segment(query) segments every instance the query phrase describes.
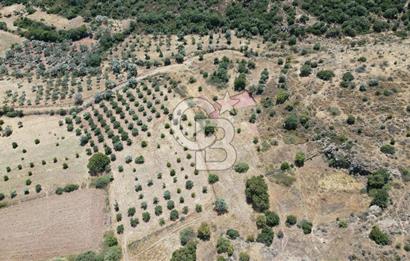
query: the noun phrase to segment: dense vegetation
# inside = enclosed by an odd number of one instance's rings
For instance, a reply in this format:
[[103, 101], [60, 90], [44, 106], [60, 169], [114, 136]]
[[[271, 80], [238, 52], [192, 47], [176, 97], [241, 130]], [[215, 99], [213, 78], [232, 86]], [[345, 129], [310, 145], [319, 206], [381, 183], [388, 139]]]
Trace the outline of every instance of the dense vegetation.
[[[78, 0], [74, 1], [64, 0], [6, 0], [6, 4], [31, 2], [35, 5], [44, 8], [49, 12], [62, 15], [68, 18], [72, 18], [80, 15], [89, 20], [96, 16], [101, 15], [118, 19], [133, 18], [137, 19], [138, 28], [147, 32], [176, 33], [201, 33], [206, 34], [209, 30], [234, 28], [242, 36], [261, 35], [266, 40], [274, 41], [290, 37], [290, 43], [295, 44], [297, 37], [303, 37], [308, 33], [330, 37], [337, 37], [341, 35], [353, 36], [374, 31], [379, 32], [403, 28], [410, 29], [410, 13], [406, 8], [406, 2], [399, 0], [373, 0], [337, 0], [333, 1], [319, 0], [301, 0], [288, 3], [281, 1], [253, 0], [230, 1], [214, 0], [197, 0], [191, 1], [177, 0], [139, 1], [127, 0], [123, 1], [93, 0], [88, 1]], [[310, 18], [307, 14], [296, 17], [297, 9], [306, 11], [310, 15], [314, 16], [319, 20], [311, 25], [307, 25]], [[288, 27], [284, 31], [283, 27]]]
[[20, 18], [14, 22], [14, 25], [25, 30], [20, 32], [21, 35], [29, 39], [50, 42], [61, 42], [65, 40], [71, 40], [76, 41], [88, 36], [87, 28], [84, 25], [80, 27], [68, 30], [56, 30], [56, 28], [24, 17], [25, 18]]

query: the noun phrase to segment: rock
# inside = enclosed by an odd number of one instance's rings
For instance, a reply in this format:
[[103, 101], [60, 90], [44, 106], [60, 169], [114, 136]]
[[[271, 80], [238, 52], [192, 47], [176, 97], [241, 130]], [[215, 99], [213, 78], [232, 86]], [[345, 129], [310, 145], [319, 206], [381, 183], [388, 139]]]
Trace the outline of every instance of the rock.
[[377, 205], [373, 205], [369, 207], [369, 214], [371, 214], [377, 216], [381, 214], [382, 213], [382, 209], [378, 206]]

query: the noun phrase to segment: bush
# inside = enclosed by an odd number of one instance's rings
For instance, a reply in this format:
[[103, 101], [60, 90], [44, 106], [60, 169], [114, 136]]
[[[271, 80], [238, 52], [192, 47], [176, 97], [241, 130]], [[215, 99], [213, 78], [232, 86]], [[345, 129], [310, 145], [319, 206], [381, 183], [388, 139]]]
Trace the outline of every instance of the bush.
[[195, 239], [196, 236], [195, 233], [192, 228], [188, 227], [189, 228], [184, 228], [180, 233], [180, 239], [181, 245], [185, 245], [189, 242]]
[[298, 167], [302, 167], [304, 165], [305, 159], [305, 154], [302, 152], [298, 152], [295, 157], [295, 161], [294, 161], [296, 166]]
[[79, 255], [75, 258], [75, 261], [96, 261], [100, 260], [98, 256], [95, 252], [91, 251], [86, 251], [88, 252], [85, 252]]
[[4, 200], [5, 196], [3, 193], [0, 193], [0, 201]]
[[289, 97], [289, 93], [286, 91], [282, 89], [279, 89], [277, 94], [276, 95], [276, 104], [281, 104], [285, 103], [288, 99]]
[[292, 226], [296, 224], [297, 222], [297, 217], [293, 215], [288, 215], [286, 219], [286, 223], [288, 226]]
[[143, 164], [145, 161], [144, 157], [141, 155], [139, 157], [135, 158], [135, 161], [133, 161], [137, 164]]
[[387, 208], [387, 207], [389, 203], [389, 195], [386, 189], [378, 189], [374, 191], [376, 192], [371, 193], [373, 194], [373, 198], [370, 205], [376, 205], [384, 209]]
[[220, 198], [217, 198], [215, 202], [214, 203], [214, 209], [218, 214], [219, 215], [225, 214], [228, 210], [228, 207], [224, 199]]
[[268, 225], [270, 227], [278, 226], [280, 223], [280, 219], [278, 214], [274, 212], [270, 211], [266, 211], [265, 213], [266, 221], [266, 225]]
[[390, 239], [388, 235], [382, 231], [380, 229], [378, 226], [374, 226], [371, 231], [369, 235], [369, 238], [379, 245], [386, 245], [390, 244]]
[[302, 229], [304, 234], [310, 234], [312, 230], [312, 225], [313, 227], [312, 223], [306, 220], [302, 220], [299, 224], [298, 227]]
[[239, 256], [239, 261], [250, 261], [250, 257], [247, 253], [243, 252], [241, 252]]
[[91, 175], [96, 175], [105, 171], [109, 169], [110, 161], [109, 157], [102, 153], [95, 153], [89, 160], [87, 166]]
[[111, 182], [112, 178], [110, 175], [103, 175], [105, 176], [101, 176], [97, 178], [96, 179], [94, 182], [95, 187], [99, 189], [103, 189]]
[[272, 243], [274, 235], [274, 233], [272, 229], [268, 227], [264, 227], [258, 235], [256, 239], [257, 242], [265, 244], [266, 246], [270, 246]]
[[170, 213], [170, 219], [171, 221], [175, 221], [179, 218], [179, 214], [177, 210], [175, 209], [173, 209]]
[[42, 189], [41, 185], [39, 184], [38, 183], [35, 187], [35, 191], [38, 193], [40, 193]]
[[201, 223], [201, 224], [198, 229], [197, 233], [197, 237], [202, 240], [206, 241], [210, 239], [211, 235], [211, 232], [208, 224], [206, 223]]
[[196, 242], [188, 242], [187, 245], [178, 249], [172, 253], [172, 256], [170, 261], [195, 261], [197, 260], [196, 255]]
[[245, 89], [246, 85], [246, 75], [243, 73], [242, 73], [235, 79], [234, 84], [234, 90], [237, 91], [241, 91]]
[[393, 146], [389, 144], [387, 144], [383, 145], [380, 149], [380, 150], [382, 153], [391, 155], [395, 154], [395, 150], [394, 146]]
[[64, 187], [64, 192], [65, 192], [69, 193], [74, 191], [78, 189], [79, 187], [79, 185], [75, 184], [69, 184]]
[[268, 209], [269, 207], [269, 201], [268, 188], [262, 176], [255, 176], [257, 177], [252, 177], [247, 180], [246, 183], [246, 187], [245, 191], [247, 202], [250, 203], [255, 211], [262, 212]]
[[352, 125], [355, 123], [355, 117], [351, 115], [348, 115], [348, 117], [346, 121], [347, 124]]
[[291, 114], [286, 118], [284, 123], [283, 126], [286, 130], [296, 130], [296, 129], [298, 125], [298, 119], [296, 115], [295, 114]]
[[322, 80], [327, 81], [331, 80], [335, 75], [333, 71], [327, 70], [322, 70], [317, 73], [317, 77]]
[[241, 162], [239, 163], [234, 166], [234, 170], [238, 173], [244, 173], [248, 171], [249, 170], [249, 166], [248, 164], [244, 162]]
[[131, 207], [130, 209], [129, 207], [127, 214], [128, 212], [128, 217], [130, 217], [134, 216], [134, 215], [136, 211], [135, 207]]
[[208, 177], [208, 182], [209, 184], [213, 184], [219, 181], [219, 176], [214, 174], [209, 174]]
[[142, 214], [142, 218], [144, 222], [149, 222], [150, 218], [150, 214], [147, 212], [143, 212]]
[[228, 229], [226, 233], [226, 234], [230, 239], [234, 240], [240, 236], [238, 231], [234, 229]]
[[60, 187], [58, 187], [55, 192], [56, 192], [57, 195], [62, 195], [64, 191], [64, 189]]
[[302, 77], [306, 77], [310, 75], [312, 71], [311, 66], [309, 64], [305, 64], [301, 67], [299, 76]]
[[117, 228], [117, 234], [122, 234], [124, 231], [124, 226], [122, 225], [118, 225]]
[[219, 238], [217, 242], [216, 248], [217, 248], [217, 254], [226, 253], [230, 256], [232, 255], [234, 251], [234, 247], [233, 246], [229, 240], [223, 237], [219, 237]]

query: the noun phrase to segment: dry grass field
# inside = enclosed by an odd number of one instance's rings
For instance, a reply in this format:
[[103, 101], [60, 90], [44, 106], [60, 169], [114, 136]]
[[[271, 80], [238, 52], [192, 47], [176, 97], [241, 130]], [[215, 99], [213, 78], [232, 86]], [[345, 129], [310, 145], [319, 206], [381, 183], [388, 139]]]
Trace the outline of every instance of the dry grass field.
[[71, 194], [55, 195], [25, 202], [0, 210], [0, 220], [1, 224], [0, 233], [0, 260], [46, 260], [53, 257], [69, 255], [82, 252], [88, 250], [98, 250], [101, 246], [101, 240], [104, 233], [109, 228], [109, 224], [105, 210], [106, 206], [106, 195], [102, 190], [89, 189], [73, 192]]

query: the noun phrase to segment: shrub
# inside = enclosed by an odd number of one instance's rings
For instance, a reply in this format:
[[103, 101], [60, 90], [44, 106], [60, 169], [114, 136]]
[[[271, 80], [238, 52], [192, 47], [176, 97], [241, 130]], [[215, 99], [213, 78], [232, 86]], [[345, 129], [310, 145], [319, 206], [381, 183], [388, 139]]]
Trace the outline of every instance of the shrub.
[[234, 247], [233, 246], [229, 240], [223, 237], [219, 237], [219, 238], [217, 242], [216, 248], [217, 248], [217, 254], [226, 253], [230, 256], [232, 255], [234, 251]]
[[303, 220], [298, 224], [298, 228], [299, 226], [303, 231], [304, 234], [310, 234], [312, 230], [312, 225], [313, 227], [312, 223], [304, 219], [305, 220]]
[[141, 155], [139, 157], [135, 158], [135, 161], [133, 161], [137, 164], [143, 164], [145, 161], [144, 157]]
[[289, 97], [289, 93], [286, 91], [282, 89], [279, 89], [276, 95], [276, 104], [281, 104], [285, 103], [288, 99]]
[[105, 154], [101, 153], [95, 153], [89, 160], [87, 166], [91, 175], [96, 175], [105, 171], [109, 168], [110, 163], [110, 159]]
[[355, 123], [355, 117], [351, 115], [348, 115], [348, 117], [346, 121], [347, 124], [352, 125]]
[[65, 192], [69, 193], [74, 191], [77, 190], [78, 190], [79, 186], [80, 185], [74, 184], [69, 184], [64, 187], [64, 192]]
[[239, 261], [250, 261], [250, 257], [247, 253], [243, 252], [241, 252], [239, 256]]
[[194, 184], [191, 180], [187, 180], [189, 181], [186, 181], [185, 187], [187, 190], [191, 190], [193, 188]]
[[202, 240], [206, 241], [210, 239], [211, 235], [211, 232], [208, 224], [206, 223], [201, 223], [201, 224], [198, 229], [197, 233], [197, 237]]
[[188, 227], [189, 228], [184, 228], [184, 229], [180, 231], [180, 239], [181, 245], [185, 245], [189, 242], [195, 239], [196, 236], [195, 233], [192, 228]]
[[95, 261], [99, 260], [99, 258], [97, 254], [95, 252], [91, 251], [87, 251], [87, 252], [82, 253], [75, 258], [75, 261]]
[[278, 214], [274, 212], [270, 211], [266, 211], [265, 213], [266, 221], [266, 225], [268, 225], [270, 227], [278, 226], [280, 223], [280, 219]]
[[63, 188], [59, 187], [56, 189], [56, 194], [59, 195], [63, 194], [64, 190]]
[[376, 205], [384, 209], [385, 207], [386, 209], [389, 203], [389, 195], [387, 190], [385, 189], [378, 189], [373, 192], [373, 198], [371, 202], [371, 205]]
[[388, 235], [382, 231], [380, 229], [378, 226], [374, 226], [371, 231], [369, 235], [369, 238], [379, 245], [386, 245], [390, 244], [390, 239]]
[[214, 203], [214, 209], [218, 214], [219, 215], [225, 214], [228, 210], [228, 207], [224, 199], [220, 198], [217, 198], [215, 202]]
[[248, 164], [244, 162], [241, 162], [239, 163], [234, 166], [234, 170], [238, 173], [244, 173], [248, 171], [249, 170], [249, 166]]
[[195, 261], [197, 260], [196, 255], [196, 242], [190, 242], [186, 244], [186, 246], [180, 248], [173, 252], [170, 261]]
[[135, 227], [139, 224], [139, 220], [136, 218], [132, 218], [131, 217], [130, 222], [131, 227]]
[[265, 244], [266, 246], [270, 246], [272, 243], [274, 235], [274, 233], [272, 229], [268, 227], [264, 227], [258, 235], [256, 239], [257, 242]]
[[0, 193], [0, 201], [4, 200], [5, 196], [3, 193]]
[[331, 80], [335, 75], [333, 71], [329, 70], [322, 70], [317, 73], [317, 77], [322, 80], [327, 81]]
[[122, 234], [124, 231], [124, 227], [121, 223], [121, 225], [118, 225], [117, 228], [117, 234]]
[[150, 214], [147, 212], [143, 212], [142, 214], [142, 218], [144, 222], [149, 222], [150, 218]]
[[234, 229], [228, 229], [226, 233], [226, 234], [230, 239], [234, 240], [240, 236], [238, 231]]
[[380, 150], [382, 153], [391, 155], [395, 154], [395, 150], [394, 146], [393, 146], [389, 144], [387, 144], [383, 145], [380, 149]]
[[246, 75], [243, 73], [242, 73], [235, 79], [234, 84], [234, 90], [237, 91], [241, 91], [245, 89], [246, 85]]
[[156, 216], [158, 216], [162, 214], [162, 206], [158, 206], [160, 205], [156, 206], [155, 207], [154, 211]]
[[111, 182], [112, 178], [110, 175], [103, 175], [105, 176], [101, 176], [97, 178], [96, 179], [94, 182], [95, 187], [99, 189], [103, 189]]
[[174, 201], [172, 200], [168, 200], [167, 203], [167, 208], [170, 210], [174, 209], [175, 205]]
[[42, 189], [41, 185], [39, 184], [38, 183], [35, 187], [35, 191], [38, 193], [40, 193]]
[[214, 174], [209, 174], [208, 177], [208, 182], [209, 184], [213, 184], [219, 181], [219, 176]]
[[179, 214], [177, 210], [175, 209], [173, 209], [170, 213], [170, 220], [173, 221], [177, 220], [179, 218]]
[[302, 152], [298, 152], [295, 157], [295, 161], [294, 161], [296, 166], [298, 167], [302, 167], [304, 165], [305, 159], [305, 154]]
[[136, 211], [135, 207], [131, 207], [130, 209], [129, 207], [127, 214], [128, 212], [128, 217], [130, 217], [134, 216], [134, 215]]
[[288, 226], [292, 226], [296, 224], [297, 222], [297, 217], [293, 215], [288, 215], [286, 219], [286, 223]]
[[258, 229], [260, 229], [266, 226], [266, 216], [264, 215], [259, 215], [256, 220], [256, 225]]
[[305, 64], [301, 67], [299, 76], [302, 77], [306, 77], [310, 75], [312, 71], [311, 66], [309, 64]]
[[269, 201], [268, 188], [262, 176], [255, 176], [257, 177], [252, 177], [247, 180], [246, 183], [246, 187], [245, 191], [247, 202], [250, 203], [255, 211], [262, 212], [268, 209], [269, 207]]
[[294, 114], [290, 114], [285, 120], [283, 127], [287, 130], [296, 130], [298, 123], [298, 119], [296, 115]]

